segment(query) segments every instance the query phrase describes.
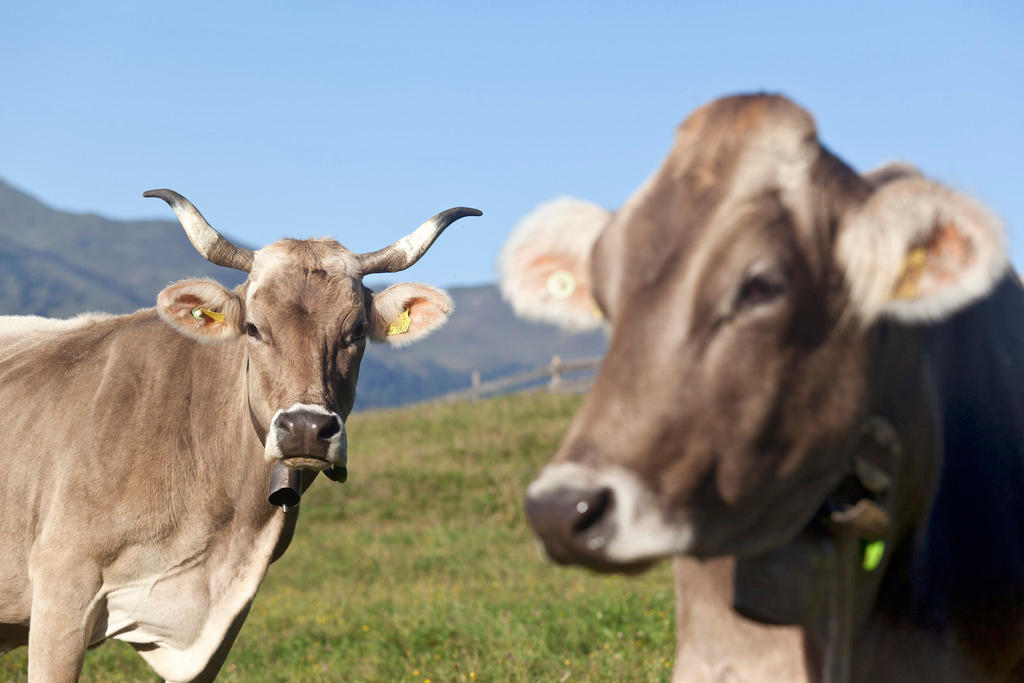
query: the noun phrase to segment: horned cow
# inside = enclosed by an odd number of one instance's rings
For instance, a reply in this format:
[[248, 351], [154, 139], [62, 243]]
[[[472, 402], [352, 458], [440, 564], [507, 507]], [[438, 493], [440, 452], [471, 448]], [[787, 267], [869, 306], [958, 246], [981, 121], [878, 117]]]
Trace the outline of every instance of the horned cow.
[[250, 273], [245, 283], [230, 291], [212, 280], [185, 280], [160, 291], [156, 308], [121, 316], [87, 315], [63, 322], [31, 317], [0, 318], [0, 498], [6, 508], [0, 530], [0, 652], [28, 644], [30, 681], [74, 681], [80, 672], [85, 649], [110, 637], [126, 641], [166, 680], [210, 680], [220, 669], [270, 563], [286, 551], [296, 523], [298, 506], [275, 507], [267, 501], [272, 474], [306, 472], [297, 495], [322, 470], [334, 479], [345, 477], [348, 458], [345, 421], [353, 406], [358, 369], [367, 339], [401, 347], [444, 324], [453, 307], [447, 294], [429, 285], [403, 283], [374, 294], [361, 283], [366, 274], [401, 271], [415, 263], [453, 220], [481, 212], [461, 207], [442, 212], [391, 246], [366, 254], [353, 253], [334, 240], [283, 240], [255, 251], [236, 247], [216, 232], [186, 198], [168, 189], [144, 193], [168, 202], [194, 245], [209, 261]]

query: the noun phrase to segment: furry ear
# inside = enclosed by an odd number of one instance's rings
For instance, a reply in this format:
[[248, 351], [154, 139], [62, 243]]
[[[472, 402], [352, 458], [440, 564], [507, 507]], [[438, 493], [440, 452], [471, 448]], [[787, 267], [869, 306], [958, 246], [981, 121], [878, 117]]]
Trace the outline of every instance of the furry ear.
[[378, 294], [373, 294], [369, 315], [369, 336], [372, 341], [384, 342], [396, 347], [406, 346], [424, 337], [446, 323], [454, 309], [454, 304], [446, 292], [428, 285], [416, 283], [400, 283], [389, 287]]
[[556, 324], [569, 329], [584, 330], [594, 329], [602, 325], [603, 317], [593, 297], [589, 268], [591, 247], [611, 216], [611, 212], [593, 203], [566, 197], [562, 197], [540, 205], [519, 222], [506, 242], [499, 258], [500, 286], [504, 297], [520, 317]]
[[218, 283], [210, 280], [191, 279], [175, 283], [162, 290], [157, 298], [157, 309], [161, 317], [178, 331], [201, 341], [213, 342], [226, 341], [236, 338], [241, 332], [245, 309], [240, 299]]
[[922, 178], [924, 176], [918, 168], [908, 163], [900, 161], [891, 161], [882, 164], [869, 171], [862, 174], [862, 177], [873, 186], [878, 187], [898, 179], [912, 177]]
[[989, 292], [1008, 268], [1003, 231], [999, 220], [977, 201], [924, 178], [910, 175], [883, 184], [860, 206], [852, 210], [841, 222], [837, 248], [837, 260], [845, 272], [853, 306], [863, 320], [869, 324], [882, 314], [910, 322], [925, 322], [943, 319]]

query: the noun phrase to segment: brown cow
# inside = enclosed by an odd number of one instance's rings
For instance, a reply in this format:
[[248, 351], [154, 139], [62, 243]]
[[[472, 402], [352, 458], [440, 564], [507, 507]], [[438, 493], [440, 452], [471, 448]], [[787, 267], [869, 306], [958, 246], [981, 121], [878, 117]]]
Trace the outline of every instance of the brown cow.
[[[800, 625], [810, 674], [816, 680], [1020, 680], [1024, 673], [1024, 425], [1024, 291], [1006, 259], [1001, 226], [980, 204], [903, 168], [869, 178], [858, 175], [820, 144], [811, 116], [783, 97], [756, 95], [721, 99], [698, 110], [679, 129], [675, 145], [661, 168], [602, 228], [596, 228], [584, 279], [611, 328], [610, 348], [591, 390], [553, 462], [529, 488], [526, 503], [531, 522], [553, 558], [606, 570], [637, 570], [665, 556], [738, 556], [732, 590], [741, 613], [769, 622]], [[547, 284], [558, 269], [550, 255], [538, 256], [534, 282]], [[588, 296], [564, 296], [557, 276], [542, 297], [584, 301]]]
[[365, 274], [400, 271], [414, 264], [452, 221], [481, 212], [463, 208], [445, 210], [393, 245], [373, 253], [355, 254], [333, 240], [283, 240], [254, 252], [233, 246], [210, 227], [190, 202], [170, 190], [146, 192], [170, 203], [197, 250], [211, 262], [249, 272], [248, 281], [231, 291], [208, 279], [173, 283], [159, 294], [156, 307], [125, 316], [85, 315], [65, 322], [31, 317], [0, 318], [0, 498], [5, 505], [0, 544], [0, 652], [28, 644], [30, 681], [73, 681], [80, 674], [85, 648], [112, 637], [129, 642], [162, 678], [173, 680], [211, 680], [222, 665], [269, 565], [283, 553], [291, 539], [299, 509], [276, 509], [266, 499], [272, 470], [283, 465], [313, 471], [343, 474], [347, 456], [344, 422], [352, 408], [359, 365], [367, 339], [403, 346], [445, 323], [453, 306], [445, 292], [426, 285], [403, 283], [373, 294], [360, 281]]
[[[674, 681], [691, 683], [712, 683], [724, 681], [800, 683], [807, 680], [800, 631], [794, 627], [761, 624], [742, 617], [733, 610], [733, 558], [721, 558], [705, 561], [679, 556], [673, 560], [676, 601], [675, 610], [676, 638]], [[593, 330], [607, 324], [593, 299], [588, 263], [590, 249], [613, 213], [593, 203], [568, 197], [561, 197], [540, 205], [517, 224], [502, 250], [499, 264], [501, 293], [521, 318], [551, 323], [572, 331]]]

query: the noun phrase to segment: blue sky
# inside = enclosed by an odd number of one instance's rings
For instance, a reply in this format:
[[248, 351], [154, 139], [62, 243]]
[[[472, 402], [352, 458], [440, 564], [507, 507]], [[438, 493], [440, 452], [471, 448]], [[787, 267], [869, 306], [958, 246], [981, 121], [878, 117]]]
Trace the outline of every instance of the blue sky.
[[986, 201], [1007, 221], [1018, 268], [1024, 256], [1024, 3], [910, 2], [813, 3], [671, 2], [358, 3], [120, 3], [99, 1], [90, 3], [6, 3], [0, 14], [0, 177], [60, 208], [126, 218], [171, 216], [162, 202], [141, 199], [143, 189], [171, 186], [192, 199], [217, 228], [256, 247], [284, 236], [336, 236], [353, 250], [373, 250], [401, 236], [438, 210], [454, 205], [478, 206], [486, 216], [456, 223], [408, 277], [442, 285], [493, 282], [495, 257], [511, 225], [539, 201], [569, 193], [615, 208], [666, 155], [675, 125], [693, 108], [722, 94], [755, 90], [783, 91], [813, 112], [825, 143], [860, 170], [899, 157]]

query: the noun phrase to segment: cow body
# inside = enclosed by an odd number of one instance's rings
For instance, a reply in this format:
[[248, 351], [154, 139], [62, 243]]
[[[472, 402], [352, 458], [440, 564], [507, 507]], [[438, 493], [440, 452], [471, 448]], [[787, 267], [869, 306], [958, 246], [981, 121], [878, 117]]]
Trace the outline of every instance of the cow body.
[[348, 463], [344, 422], [352, 408], [358, 368], [367, 338], [401, 344], [428, 333], [446, 320], [451, 304], [446, 294], [426, 285], [400, 284], [376, 294], [361, 285], [362, 274], [407, 268], [456, 216], [432, 221], [393, 250], [357, 256], [332, 240], [284, 240], [253, 253], [230, 246], [180, 194], [158, 191], [176, 210], [194, 245], [211, 261], [249, 271], [249, 279], [232, 292], [206, 279], [178, 282], [161, 291], [157, 308], [122, 316], [88, 315], [62, 322], [34, 317], [0, 317], [0, 497], [6, 509], [0, 531], [0, 652], [28, 644], [30, 681], [68, 681], [78, 678], [85, 649], [110, 637], [129, 642], [162, 678], [176, 681], [213, 679], [223, 663], [270, 563], [287, 549], [297, 520], [297, 506], [276, 507], [267, 501], [274, 469], [297, 472], [299, 494], [320, 471], [336, 472]]
[[[1024, 498], [1019, 492], [1024, 479], [1021, 435], [1024, 424], [1024, 392], [1008, 378], [1024, 375], [1024, 293], [1015, 274], [1007, 273], [988, 296], [942, 322], [921, 327], [889, 320], [873, 329], [863, 412], [890, 420], [903, 453], [894, 487], [886, 496], [896, 527], [888, 534], [892, 548], [884, 566], [871, 573], [857, 570], [846, 587], [851, 601], [849, 680], [1024, 681]], [[826, 623], [836, 609], [824, 598], [798, 617], [804, 632], [811, 671], [828, 672], [835, 630]], [[793, 596], [815, 589], [804, 575], [776, 587]], [[814, 538], [820, 548], [836, 542], [819, 529]], [[833, 576], [841, 558], [827, 554]]]
[[[611, 328], [610, 350], [557, 456], [528, 490], [526, 510], [552, 558], [612, 571], [641, 568], [662, 557], [683, 554], [704, 557], [736, 556], [731, 599], [741, 614], [767, 623], [797, 625], [812, 680], [1021, 680], [1024, 606], [1024, 385], [1024, 292], [1007, 263], [1000, 224], [980, 205], [901, 166], [861, 177], [819, 143], [812, 117], [785, 98], [760, 95], [721, 99], [697, 110], [680, 128], [672, 152], [648, 182], [595, 232], [582, 278]], [[532, 254], [526, 267], [551, 269], [552, 258]]]
[[[201, 344], [175, 332], [151, 310], [79, 324], [55, 333], [40, 331], [0, 341], [0, 395], [2, 434], [0, 438], [0, 496], [7, 504], [0, 544], [0, 622], [23, 627], [22, 637], [4, 642], [5, 648], [26, 644], [29, 628], [45, 628], [49, 610], [63, 614], [73, 603], [86, 642], [67, 642], [68, 647], [85, 647], [111, 636], [133, 644], [161, 676], [169, 680], [191, 680], [201, 673], [250, 604], [287, 526], [294, 525], [298, 510], [285, 512], [266, 503], [270, 466], [251, 424], [246, 403], [244, 342], [215, 346]], [[45, 395], [50, 401], [27, 400]]]
[[[899, 332], [879, 330], [877, 363], [888, 371], [871, 388], [887, 410], [907, 417], [895, 423], [908, 452], [904, 475], [908, 481], [898, 496], [906, 507], [898, 517], [903, 544], [881, 580], [875, 605], [865, 619], [866, 635], [852, 661], [861, 681], [893, 672], [906, 678], [930, 671], [929, 680], [1024, 680], [1024, 429], [1024, 388], [1016, 378], [1024, 377], [1024, 291], [1016, 275], [1008, 272], [986, 297], [943, 322], [920, 329], [902, 327]], [[906, 358], [902, 374], [883, 358]], [[889, 632], [893, 629], [909, 642], [902, 645]], [[906, 656], [907, 651], [919, 653], [918, 661]], [[910, 360], [921, 359], [916, 369]]]

